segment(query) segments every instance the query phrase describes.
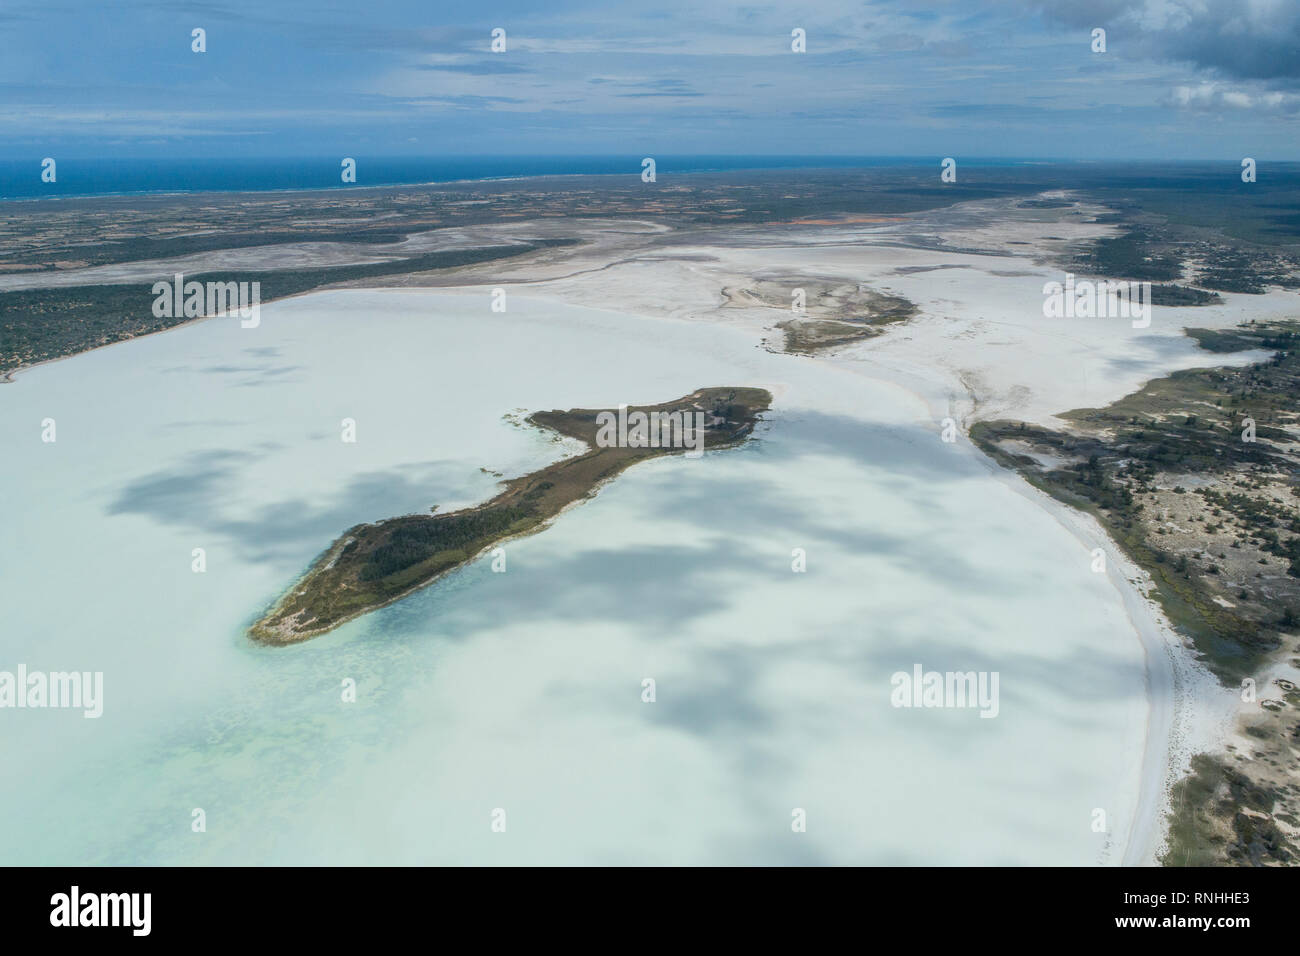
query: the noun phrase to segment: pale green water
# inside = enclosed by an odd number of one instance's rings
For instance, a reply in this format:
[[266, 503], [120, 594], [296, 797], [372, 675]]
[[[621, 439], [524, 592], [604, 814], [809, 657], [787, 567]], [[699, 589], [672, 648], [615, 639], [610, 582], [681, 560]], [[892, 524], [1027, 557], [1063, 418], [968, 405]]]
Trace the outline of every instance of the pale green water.
[[[105, 715], [0, 709], [0, 817], [8, 821], [2, 863], [646, 862], [651, 863], [1116, 863], [1134, 805], [1146, 714], [1141, 651], [1116, 595], [1076, 541], [1031, 503], [991, 478], [966, 448], [941, 444], [922, 404], [899, 390], [804, 359], [766, 354], [741, 333], [511, 298], [508, 315], [490, 313], [487, 298], [414, 293], [328, 293], [266, 307], [259, 330], [218, 320], [41, 367], [0, 388], [0, 498], [7, 541], [0, 551], [0, 669], [103, 670]], [[445, 511], [491, 496], [495, 482], [480, 467], [516, 476], [557, 455], [545, 437], [501, 421], [506, 411], [664, 401], [704, 385], [779, 385], [775, 410], [754, 443], [736, 451], [640, 464], [542, 534], [510, 544], [505, 575], [479, 562], [405, 601], [301, 646], [270, 651], [247, 644], [241, 629], [347, 525], [438, 504]], [[929, 669], [1000, 671], [1001, 714], [891, 708], [889, 675], [919, 662]], [[1114, 838], [1090, 831], [1092, 808], [1106, 808]], [[341, 418], [357, 419], [357, 444], [339, 441]], [[793, 807], [808, 811], [808, 833], [790, 832]], [[794, 547], [807, 549], [808, 573], [790, 573]], [[193, 547], [207, 549], [207, 573], [190, 572]], [[44, 417], [57, 419], [57, 443], [39, 441]], [[357, 703], [340, 701], [341, 680], [357, 680]], [[206, 810], [207, 833], [190, 832], [194, 807]], [[657, 680], [657, 702], [640, 701], [644, 677]], [[507, 832], [490, 832], [493, 808], [506, 810]]]

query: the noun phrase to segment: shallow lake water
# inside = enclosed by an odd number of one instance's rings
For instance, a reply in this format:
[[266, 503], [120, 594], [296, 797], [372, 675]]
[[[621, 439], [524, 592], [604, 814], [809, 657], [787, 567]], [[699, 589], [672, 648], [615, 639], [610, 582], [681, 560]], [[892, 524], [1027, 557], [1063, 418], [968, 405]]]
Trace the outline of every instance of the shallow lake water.
[[[0, 551], [0, 670], [103, 671], [103, 717], [66, 710], [0, 710], [1, 863], [1117, 863], [1122, 856], [1136, 800], [1147, 712], [1142, 650], [1114, 587], [1089, 569], [1090, 553], [1042, 509], [998, 480], [965, 444], [945, 444], [918, 397], [853, 370], [761, 350], [747, 332], [511, 297], [509, 313], [491, 313], [487, 295], [350, 291], [313, 294], [264, 307], [258, 329], [216, 319], [37, 368], [0, 387], [0, 495], [6, 544]], [[775, 407], [744, 448], [640, 463], [540, 534], [507, 543], [505, 574], [483, 558], [404, 600], [299, 646], [266, 649], [247, 642], [243, 629], [346, 527], [398, 513], [464, 507], [494, 495], [497, 480], [534, 470], [565, 452], [551, 437], [510, 420], [512, 411], [662, 402], [706, 385], [769, 386]], [[999, 673], [997, 717], [970, 708], [891, 707], [891, 674], [925, 670]], [[356, 421], [356, 443], [340, 440], [342, 419]], [[43, 419], [55, 419], [57, 441], [41, 441]], [[807, 572], [791, 572], [793, 549], [805, 551]], [[194, 548], [205, 549], [206, 572], [192, 572]], [[806, 812], [806, 833], [791, 830], [795, 809]], [[643, 680], [655, 680], [655, 702], [642, 702]], [[346, 679], [356, 681], [356, 703], [342, 700]], [[1098, 807], [1110, 832], [1093, 832]]]

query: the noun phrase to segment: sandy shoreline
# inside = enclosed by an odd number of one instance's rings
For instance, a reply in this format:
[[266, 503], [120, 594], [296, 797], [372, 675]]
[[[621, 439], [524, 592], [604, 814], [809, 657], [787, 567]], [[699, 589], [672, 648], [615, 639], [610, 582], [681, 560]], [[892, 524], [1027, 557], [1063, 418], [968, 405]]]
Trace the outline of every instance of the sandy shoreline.
[[1148, 717], [1143, 748], [1142, 775], [1138, 807], [1125, 842], [1122, 863], [1128, 866], [1156, 866], [1165, 847], [1167, 815], [1171, 807], [1172, 787], [1189, 769], [1192, 755], [1221, 748], [1233, 715], [1235, 697], [1195, 658], [1195, 651], [1175, 633], [1157, 602], [1148, 595], [1149, 576], [1123, 553], [1092, 515], [1071, 508], [985, 457], [990, 472], [1008, 486], [1046, 511], [1081, 542], [1080, 568], [1087, 566], [1087, 554], [1097, 547], [1105, 551], [1106, 575], [1118, 594], [1145, 653]]

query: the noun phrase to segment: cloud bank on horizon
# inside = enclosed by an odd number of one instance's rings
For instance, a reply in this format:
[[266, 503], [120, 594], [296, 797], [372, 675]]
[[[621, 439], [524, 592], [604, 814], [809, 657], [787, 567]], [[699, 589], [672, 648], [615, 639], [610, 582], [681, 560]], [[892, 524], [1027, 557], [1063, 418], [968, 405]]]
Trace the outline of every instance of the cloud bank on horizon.
[[[1168, 158], [1259, 156], [1295, 160], [1300, 108], [1300, 4], [1293, 0], [826, 0], [812, 8], [792, 3], [566, 0], [537, 4], [506, 0], [469, 6], [426, 0], [278, 0], [178, 3], [155, 0], [10, 0], [0, 16], [0, 157], [60, 151], [83, 155], [260, 156], [319, 154], [793, 154]], [[492, 30], [505, 30], [505, 52], [492, 52]], [[791, 50], [794, 29], [806, 33], [806, 53]], [[206, 51], [193, 52], [192, 30], [203, 29]], [[1096, 29], [1105, 29], [1106, 52], [1094, 52]]]

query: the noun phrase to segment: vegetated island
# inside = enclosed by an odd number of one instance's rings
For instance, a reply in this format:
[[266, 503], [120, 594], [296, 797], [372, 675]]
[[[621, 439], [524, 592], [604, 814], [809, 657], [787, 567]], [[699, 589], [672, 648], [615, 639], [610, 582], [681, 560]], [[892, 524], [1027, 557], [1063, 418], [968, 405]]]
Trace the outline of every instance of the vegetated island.
[[[505, 491], [480, 506], [449, 513], [405, 515], [349, 528], [311, 565], [303, 577], [249, 629], [250, 638], [265, 645], [288, 645], [320, 635], [362, 614], [398, 600], [507, 539], [540, 531], [566, 507], [594, 495], [601, 485], [638, 461], [691, 451], [678, 442], [676, 447], [597, 446], [602, 411], [619, 417], [619, 409], [574, 409], [535, 412], [526, 423], [586, 442], [590, 450], [505, 482]], [[627, 420], [637, 413], [681, 414], [687, 423], [704, 421], [702, 451], [738, 446], [749, 437], [761, 413], [769, 409], [773, 396], [763, 388], [709, 387], [661, 405], [626, 407]]]

